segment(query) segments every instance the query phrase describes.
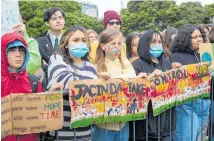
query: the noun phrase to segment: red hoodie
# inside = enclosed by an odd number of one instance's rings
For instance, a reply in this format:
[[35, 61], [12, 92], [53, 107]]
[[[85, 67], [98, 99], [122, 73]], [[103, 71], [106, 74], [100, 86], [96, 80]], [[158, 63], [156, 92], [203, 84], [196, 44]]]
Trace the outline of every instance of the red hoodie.
[[[16, 33], [9, 33], [2, 36], [1, 41], [1, 97], [7, 96], [8, 95], [12, 93], [32, 93], [32, 90], [30, 80], [26, 71], [26, 67], [23, 72], [17, 73], [10, 73], [8, 70], [8, 62], [6, 54], [6, 50], [9, 43], [16, 41], [14, 40], [19, 40], [27, 47], [28, 47], [26, 42], [25, 41], [21, 36]], [[35, 134], [27, 134], [25, 135], [20, 135], [20, 141], [36, 141], [38, 140], [38, 136]], [[1, 140], [3, 141], [16, 141], [16, 135], [11, 135]], [[41, 83], [38, 83], [38, 87], [37, 92], [43, 92], [42, 86]]]

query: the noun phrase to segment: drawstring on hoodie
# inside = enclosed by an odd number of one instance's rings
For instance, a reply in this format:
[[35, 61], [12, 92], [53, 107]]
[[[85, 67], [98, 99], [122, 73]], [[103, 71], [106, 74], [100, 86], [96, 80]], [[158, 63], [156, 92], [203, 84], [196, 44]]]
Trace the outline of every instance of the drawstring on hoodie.
[[198, 58], [195, 52], [194, 54], [199, 64], [201, 62]]

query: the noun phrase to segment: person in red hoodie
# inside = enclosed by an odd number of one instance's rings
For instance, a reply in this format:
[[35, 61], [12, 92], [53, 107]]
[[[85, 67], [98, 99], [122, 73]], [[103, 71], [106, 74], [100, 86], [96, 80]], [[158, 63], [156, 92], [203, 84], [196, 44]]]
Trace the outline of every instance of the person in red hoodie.
[[[18, 34], [14, 32], [15, 33], [9, 33], [2, 36], [1, 41], [1, 97], [4, 97], [11, 94], [12, 93], [32, 93], [32, 89], [30, 80], [28, 75], [26, 71], [26, 66], [28, 61], [30, 57], [27, 44], [23, 38]], [[37, 141], [38, 139], [38, 135], [36, 134], [27, 134], [23, 135], [19, 135], [19, 141]], [[1, 140], [4, 141], [15, 141], [17, 140], [17, 136], [15, 135], [11, 135]], [[43, 92], [42, 86], [40, 82], [38, 82], [37, 92]]]

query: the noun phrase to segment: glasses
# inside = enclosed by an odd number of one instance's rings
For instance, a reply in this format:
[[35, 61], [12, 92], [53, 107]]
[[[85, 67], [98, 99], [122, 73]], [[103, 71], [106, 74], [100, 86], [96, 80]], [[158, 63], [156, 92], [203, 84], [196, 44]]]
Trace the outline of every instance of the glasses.
[[120, 25], [122, 24], [118, 21], [116, 22], [108, 22], [110, 26], [112, 26], [116, 24], [116, 25]]

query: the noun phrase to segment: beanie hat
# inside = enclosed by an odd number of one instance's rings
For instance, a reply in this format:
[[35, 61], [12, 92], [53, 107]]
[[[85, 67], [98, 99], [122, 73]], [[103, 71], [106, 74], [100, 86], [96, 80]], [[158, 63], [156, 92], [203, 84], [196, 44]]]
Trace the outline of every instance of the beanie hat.
[[120, 21], [120, 23], [121, 21], [122, 23], [121, 18], [117, 13], [118, 12], [111, 10], [109, 10], [105, 12], [104, 15], [104, 27], [106, 28], [107, 23], [111, 20], [114, 19], [116, 19]]

